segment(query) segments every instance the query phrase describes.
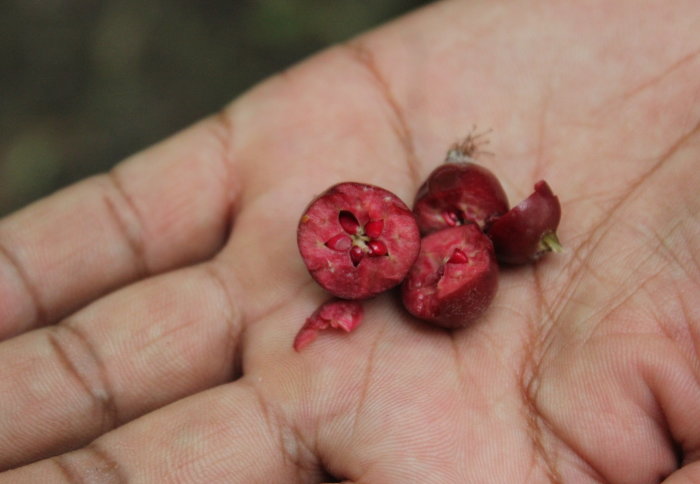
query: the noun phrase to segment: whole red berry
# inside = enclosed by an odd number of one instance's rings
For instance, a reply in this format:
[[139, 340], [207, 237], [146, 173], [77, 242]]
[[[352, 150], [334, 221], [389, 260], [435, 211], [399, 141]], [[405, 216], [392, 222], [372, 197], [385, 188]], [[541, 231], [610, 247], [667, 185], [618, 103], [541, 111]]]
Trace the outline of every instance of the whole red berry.
[[465, 326], [483, 314], [490, 304], [496, 292], [498, 284], [498, 267], [491, 242], [475, 224], [442, 229], [423, 238], [419, 256], [402, 285], [402, 301], [407, 310], [418, 318], [446, 328], [457, 328]]
[[420, 236], [413, 214], [396, 195], [380, 187], [354, 182], [345, 182], [333, 186], [312, 201], [302, 216], [298, 225], [297, 240], [301, 255], [311, 275], [322, 287], [335, 296], [346, 299], [360, 299], [372, 297], [401, 283], [417, 256], [420, 246]]
[[502, 216], [494, 220], [487, 232], [493, 242], [497, 258], [501, 262], [511, 264], [523, 264], [535, 261], [549, 251], [560, 252], [561, 248], [556, 233], [561, 215], [561, 210], [559, 201], [545, 181], [541, 180], [536, 183], [532, 194]]

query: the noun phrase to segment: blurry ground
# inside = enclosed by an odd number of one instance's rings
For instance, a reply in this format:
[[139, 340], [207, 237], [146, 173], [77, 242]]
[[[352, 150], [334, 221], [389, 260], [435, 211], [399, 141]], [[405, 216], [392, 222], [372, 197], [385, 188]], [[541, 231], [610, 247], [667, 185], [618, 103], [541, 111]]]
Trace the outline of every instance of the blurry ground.
[[261, 79], [330, 44], [342, 40], [427, 2], [423, 0], [221, 0], [202, 2], [174, 0], [4, 0], [0, 16], [0, 216], [87, 175], [107, 170], [122, 158], [161, 139], [212, 112]]

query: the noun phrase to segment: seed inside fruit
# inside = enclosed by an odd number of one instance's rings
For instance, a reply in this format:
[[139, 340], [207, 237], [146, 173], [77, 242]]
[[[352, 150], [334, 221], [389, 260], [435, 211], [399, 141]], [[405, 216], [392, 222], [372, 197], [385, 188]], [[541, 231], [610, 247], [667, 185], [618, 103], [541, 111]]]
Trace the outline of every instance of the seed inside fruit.
[[350, 250], [350, 257], [352, 262], [354, 266], [357, 266], [361, 262], [364, 257], [364, 253], [362, 249], [358, 246], [353, 246]]
[[340, 224], [343, 228], [348, 234], [355, 235], [359, 229], [360, 225], [357, 219], [351, 212], [344, 210], [340, 211], [338, 216]]
[[354, 266], [358, 266], [366, 255], [374, 257], [388, 255], [388, 250], [385, 244], [377, 239], [381, 236], [384, 226], [384, 220], [371, 220], [363, 227], [352, 212], [345, 210], [341, 210], [338, 216], [338, 220], [345, 233], [338, 233], [325, 242], [325, 245], [331, 249], [340, 252], [347, 251]]
[[469, 262], [469, 258], [468, 257], [464, 252], [464, 251], [458, 248], [455, 248], [451, 256], [448, 260], [447, 262], [450, 263], [465, 263]]
[[385, 256], [388, 252], [386, 246], [380, 241], [372, 240], [367, 245], [369, 249], [369, 254], [372, 256]]
[[333, 250], [340, 251], [348, 251], [352, 246], [352, 239], [348, 236], [344, 234], [336, 234], [336, 235], [327, 241], [326, 241], [325, 245]]
[[374, 220], [367, 223], [364, 228], [365, 234], [371, 239], [377, 239], [381, 234], [383, 230], [384, 226], [384, 220]]

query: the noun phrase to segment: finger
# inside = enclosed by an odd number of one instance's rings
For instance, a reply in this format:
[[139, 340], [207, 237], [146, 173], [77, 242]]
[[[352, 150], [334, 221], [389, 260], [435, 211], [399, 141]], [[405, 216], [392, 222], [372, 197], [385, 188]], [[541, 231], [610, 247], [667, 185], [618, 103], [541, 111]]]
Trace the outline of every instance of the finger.
[[700, 480], [700, 461], [695, 461], [679, 469], [662, 482], [662, 484], [697, 484]]
[[[541, 382], [536, 395], [536, 404], [541, 416], [561, 441], [569, 444], [583, 462], [588, 463], [605, 482], [645, 482], [670, 473], [678, 464], [679, 451], [690, 457], [697, 456], [700, 448], [700, 423], [697, 416], [700, 412], [700, 388], [696, 364], [691, 357], [693, 349], [680, 350], [680, 346], [648, 333], [636, 335], [623, 334], [627, 346], [621, 346], [617, 337], [593, 337], [578, 348], [570, 344], [565, 355], [559, 355], [554, 364], [541, 367], [539, 377]], [[680, 328], [675, 334], [682, 334]]]
[[37, 482], [67, 483], [82, 482], [198, 482], [272, 483], [320, 482], [323, 474], [298, 436], [258, 395], [251, 384], [240, 381], [198, 394], [154, 412], [107, 434], [83, 449], [29, 465], [0, 475], [0, 483]]
[[222, 116], [201, 122], [188, 130], [122, 163], [109, 173], [86, 180], [42, 200], [0, 221], [0, 339], [37, 326], [53, 322], [100, 295], [133, 280], [209, 257], [221, 244], [226, 234], [231, 203], [235, 195], [229, 175], [227, 139], [230, 134]]
[[0, 343], [0, 469], [16, 466], [40, 458], [78, 448], [116, 426], [182, 397], [232, 379], [236, 371], [234, 354], [241, 328], [239, 310], [213, 263], [205, 263], [137, 283], [95, 302], [59, 325], [40, 329]]

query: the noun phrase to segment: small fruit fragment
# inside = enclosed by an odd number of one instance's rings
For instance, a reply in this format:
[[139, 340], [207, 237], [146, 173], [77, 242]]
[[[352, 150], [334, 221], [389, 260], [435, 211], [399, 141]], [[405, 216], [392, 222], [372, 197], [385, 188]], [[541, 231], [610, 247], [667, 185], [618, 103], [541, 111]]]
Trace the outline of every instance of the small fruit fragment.
[[554, 195], [549, 186], [543, 179], [535, 184], [533, 193], [502, 216], [496, 219], [486, 231], [493, 242], [497, 258], [501, 262], [511, 264], [523, 264], [535, 261], [548, 252], [561, 252], [562, 248], [556, 235], [556, 230], [560, 221], [561, 211], [558, 197]]
[[500, 182], [490, 170], [473, 162], [472, 156], [477, 147], [470, 136], [465, 141], [452, 147], [448, 152], [445, 162], [434, 170], [418, 191], [413, 208], [421, 233], [425, 235], [440, 229], [472, 223], [476, 224], [483, 229], [495, 218], [508, 210], [508, 201]]
[[293, 345], [294, 349], [298, 352], [316, 339], [319, 331], [329, 329], [340, 329], [349, 333], [362, 323], [363, 313], [363, 309], [360, 303], [356, 301], [349, 301], [332, 299], [322, 304], [307, 320], [296, 336]]
[[407, 310], [416, 317], [442, 327], [451, 328], [464, 327], [484, 313], [495, 295], [498, 284], [498, 267], [491, 242], [475, 224], [471, 224], [444, 229], [433, 233], [423, 238], [419, 257], [406, 278], [402, 286], [402, 301]]
[[382, 188], [361, 183], [348, 182], [335, 185], [312, 201], [300, 219], [297, 235], [298, 246], [303, 259], [311, 275], [322, 287], [335, 296], [346, 299], [360, 299], [372, 297], [401, 283], [417, 256], [420, 248], [420, 235], [413, 214], [397, 196]]

